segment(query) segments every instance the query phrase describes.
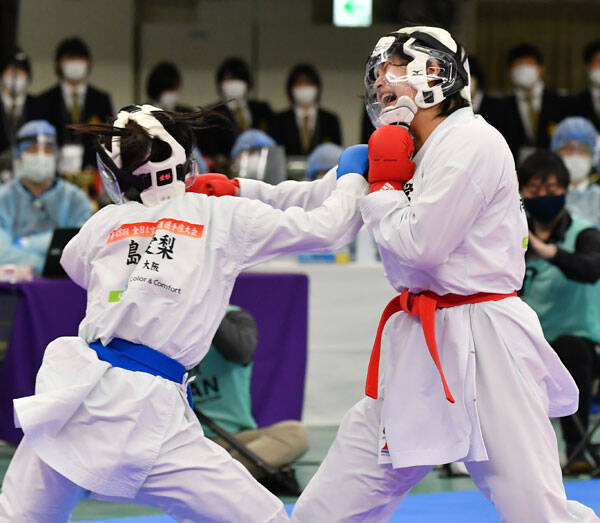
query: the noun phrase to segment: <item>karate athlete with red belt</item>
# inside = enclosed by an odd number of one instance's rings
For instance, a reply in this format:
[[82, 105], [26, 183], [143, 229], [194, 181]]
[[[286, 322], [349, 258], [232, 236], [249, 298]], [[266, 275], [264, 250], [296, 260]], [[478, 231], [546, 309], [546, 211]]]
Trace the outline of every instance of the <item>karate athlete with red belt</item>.
[[[503, 522], [518, 523], [599, 521], [591, 509], [566, 499], [559, 463], [556, 437], [548, 416], [565, 416], [577, 409], [577, 387], [545, 339], [535, 313], [513, 293], [522, 285], [528, 229], [519, 196], [513, 158], [503, 137], [470, 108], [468, 67], [464, 50], [444, 29], [410, 26], [380, 39], [368, 61], [366, 70], [367, 108], [377, 129], [366, 146], [354, 146], [367, 157], [371, 193], [360, 201], [364, 222], [377, 241], [388, 281], [401, 294], [390, 303], [384, 313], [369, 367], [366, 396], [345, 415], [331, 450], [295, 506], [291, 520], [304, 523], [344, 521], [386, 522], [410, 489], [436, 465], [463, 460], [477, 486], [495, 506]], [[382, 373], [378, 372], [380, 342], [382, 351]]]
[[295, 207], [283, 212], [255, 200], [239, 198], [215, 198], [184, 192], [196, 173], [191, 152], [194, 144], [193, 129], [204, 124], [201, 114], [177, 115], [147, 105], [122, 108], [113, 125], [85, 125], [80, 128], [103, 138], [98, 149], [98, 164], [107, 193], [117, 205], [108, 205], [89, 219], [65, 249], [60, 261], [70, 277], [87, 291], [87, 309], [77, 337], [60, 337], [48, 346], [36, 382], [36, 395], [15, 400], [15, 418], [25, 435], [8, 468], [0, 495], [0, 523], [64, 523], [79, 500], [87, 497], [157, 506], [179, 521], [287, 522], [283, 503], [253, 479], [249, 473], [223, 449], [205, 437], [190, 404], [186, 369], [193, 368], [205, 355], [226, 309], [237, 274], [248, 267], [282, 253], [338, 248], [351, 241], [362, 224], [358, 203], [369, 187], [362, 175], [351, 172], [336, 181], [330, 196], [311, 212]]

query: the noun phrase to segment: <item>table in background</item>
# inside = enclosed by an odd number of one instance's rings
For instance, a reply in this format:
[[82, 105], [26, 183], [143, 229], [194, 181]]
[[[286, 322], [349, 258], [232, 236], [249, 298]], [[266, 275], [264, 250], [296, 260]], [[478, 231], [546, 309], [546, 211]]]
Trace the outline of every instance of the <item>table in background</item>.
[[[303, 274], [276, 274], [246, 273], [238, 276], [230, 302], [247, 310], [253, 315], [258, 326], [259, 340], [254, 362], [251, 386], [253, 412], [259, 425], [263, 426], [287, 419], [301, 419], [306, 365], [308, 280]], [[69, 280], [41, 279], [13, 285], [0, 283], [0, 307], [2, 296], [16, 293], [19, 297], [9, 348], [0, 370], [0, 440], [17, 443], [23, 434], [14, 428], [12, 399], [33, 394], [35, 379], [46, 345], [57, 337], [76, 335], [79, 324], [85, 313], [86, 292]]]

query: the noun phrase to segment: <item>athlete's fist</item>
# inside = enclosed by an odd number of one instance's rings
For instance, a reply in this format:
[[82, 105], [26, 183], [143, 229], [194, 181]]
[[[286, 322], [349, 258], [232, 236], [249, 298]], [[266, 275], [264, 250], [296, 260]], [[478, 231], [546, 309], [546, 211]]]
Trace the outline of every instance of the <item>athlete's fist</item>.
[[239, 195], [239, 181], [236, 179], [230, 179], [226, 176], [222, 174], [212, 173], [198, 175], [192, 186], [187, 189], [187, 192], [191, 192], [217, 196], [224, 196], [229, 195], [234, 196]]
[[343, 151], [338, 161], [337, 176], [338, 180], [342, 176], [349, 173], [357, 173], [365, 176], [369, 166], [368, 159], [368, 146], [365, 144], [358, 144], [349, 147]]
[[369, 164], [368, 180], [370, 184], [370, 193], [382, 189], [402, 189], [405, 183], [413, 177], [415, 165], [410, 159], [414, 151], [413, 139], [405, 128], [397, 125], [386, 125], [373, 132], [369, 140], [368, 148]]

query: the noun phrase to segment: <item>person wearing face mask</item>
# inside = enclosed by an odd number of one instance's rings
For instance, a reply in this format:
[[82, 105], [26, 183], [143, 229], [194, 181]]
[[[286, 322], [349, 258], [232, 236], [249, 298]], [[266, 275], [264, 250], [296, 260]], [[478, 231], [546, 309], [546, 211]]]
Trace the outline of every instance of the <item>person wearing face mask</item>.
[[190, 107], [179, 104], [179, 99], [182, 81], [180, 72], [176, 65], [170, 62], [160, 62], [153, 67], [148, 77], [146, 85], [146, 93], [151, 105], [162, 108], [166, 110], [180, 112], [190, 112], [194, 110]]
[[286, 92], [292, 106], [289, 110], [279, 113], [275, 117], [275, 127], [274, 136], [278, 143], [284, 146], [287, 155], [308, 155], [318, 144], [331, 142], [338, 145], [342, 143], [342, 137], [339, 118], [336, 114], [322, 109], [319, 105], [322, 89], [320, 77], [316, 69], [311, 64], [297, 64], [289, 73], [286, 85]]
[[12, 153], [16, 138], [17, 131], [22, 124], [30, 119], [36, 109], [36, 98], [27, 92], [29, 86], [31, 82], [31, 68], [28, 56], [17, 47], [6, 59], [0, 67], [1, 82], [0, 89], [1, 96], [0, 113], [0, 183], [6, 182], [13, 177], [12, 167], [13, 161]]
[[600, 187], [596, 182], [599, 176], [594, 173], [594, 161], [596, 154], [598, 134], [590, 121], [582, 117], [570, 117], [563, 120], [554, 131], [551, 141], [551, 150], [560, 156], [569, 173], [570, 181], [566, 198], [566, 205], [569, 212], [585, 220], [596, 227], [600, 227]]
[[[600, 343], [600, 324], [598, 320], [600, 313], [600, 231], [587, 222], [575, 216], [565, 206], [567, 190], [569, 186], [569, 173], [558, 155], [545, 151], [538, 151], [525, 160], [518, 173], [522, 196], [530, 227], [529, 244], [526, 256], [526, 271], [521, 296], [537, 313], [545, 336], [575, 380], [579, 390], [579, 408], [576, 415], [587, 430], [594, 381], [600, 369], [600, 361], [594, 346]], [[573, 452], [581, 440], [581, 436], [571, 416], [561, 418], [562, 431], [566, 446], [567, 457], [576, 458], [572, 466], [565, 472], [573, 474], [591, 472], [593, 467], [588, 463], [584, 455], [573, 456]]]
[[41, 273], [54, 228], [62, 227], [80, 227], [93, 213], [89, 198], [82, 190], [64, 179], [56, 179], [56, 159], [57, 155], [56, 132], [52, 125], [42, 120], [34, 120], [27, 123], [18, 130], [15, 151], [15, 168], [16, 178], [0, 187], [0, 264], [12, 264], [32, 267], [36, 275]]
[[[214, 108], [217, 115], [223, 117], [220, 121], [217, 117], [211, 121], [211, 128], [198, 134], [198, 140], [202, 145], [203, 153], [215, 160], [217, 164], [224, 163], [229, 159], [235, 139], [243, 132], [250, 129], [257, 129], [272, 135], [273, 111], [268, 103], [248, 98], [253, 86], [253, 80], [248, 66], [243, 59], [235, 57], [229, 57], [222, 62], [216, 72], [215, 81], [221, 104]], [[223, 122], [230, 123], [226, 127]]]
[[503, 100], [501, 107], [501, 116], [497, 126], [507, 141], [517, 164], [521, 163], [536, 148], [548, 148], [551, 135], [554, 127], [566, 116], [567, 106], [567, 100], [546, 87], [543, 80], [545, 70], [543, 56], [538, 48], [529, 44], [521, 44], [510, 50], [507, 59], [508, 72], [514, 92]]
[[263, 181], [275, 185], [287, 178], [286, 158], [282, 147], [277, 145], [274, 139], [262, 131], [255, 129], [251, 129], [244, 132], [237, 137], [231, 152], [231, 166], [232, 174], [240, 178]]
[[600, 132], [600, 39], [591, 42], [584, 48], [583, 59], [589, 81], [589, 87], [584, 91], [573, 97], [571, 104], [571, 114], [581, 116], [586, 118], [592, 122], [598, 132]]
[[96, 165], [95, 149], [93, 140], [89, 137], [83, 138], [66, 127], [71, 124], [84, 123], [98, 123], [105, 122], [113, 113], [112, 102], [109, 94], [91, 85], [88, 80], [91, 71], [92, 57], [89, 49], [85, 42], [79, 38], [75, 37], [62, 40], [57, 47], [55, 55], [55, 70], [59, 80], [58, 84], [50, 88], [39, 95], [39, 112], [33, 115], [37, 118], [47, 120], [57, 129], [57, 140], [59, 147], [76, 144], [81, 146], [80, 152], [81, 164], [78, 170], [95, 169]]

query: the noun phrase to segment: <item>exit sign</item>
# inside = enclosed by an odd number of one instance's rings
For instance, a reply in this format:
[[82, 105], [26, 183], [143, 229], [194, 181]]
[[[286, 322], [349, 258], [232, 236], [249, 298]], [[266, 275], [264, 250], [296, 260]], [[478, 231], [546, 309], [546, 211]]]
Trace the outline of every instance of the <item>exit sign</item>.
[[366, 27], [371, 25], [372, 21], [372, 0], [334, 0], [333, 11], [333, 21], [335, 26], [352, 27]]

